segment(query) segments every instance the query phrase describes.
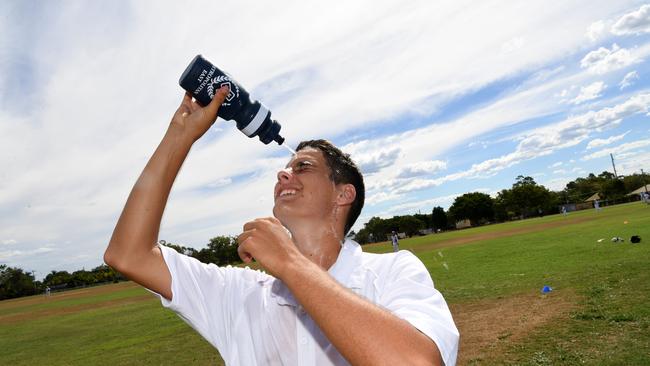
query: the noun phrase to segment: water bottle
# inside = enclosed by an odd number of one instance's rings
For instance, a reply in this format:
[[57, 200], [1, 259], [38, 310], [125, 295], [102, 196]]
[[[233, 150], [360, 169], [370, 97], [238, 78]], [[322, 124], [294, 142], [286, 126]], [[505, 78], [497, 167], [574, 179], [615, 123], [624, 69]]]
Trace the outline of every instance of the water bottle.
[[271, 119], [271, 112], [263, 105], [259, 101], [251, 100], [249, 94], [243, 87], [227, 74], [216, 67], [199, 54], [190, 63], [182, 74], [179, 81], [180, 86], [191, 94], [200, 105], [205, 106], [209, 104], [218, 90], [223, 86], [228, 86], [230, 91], [223, 103], [219, 109], [218, 116], [227, 120], [235, 120], [237, 128], [248, 137], [252, 138], [256, 136], [265, 144], [275, 141], [280, 145], [284, 142], [284, 138], [279, 134], [281, 126], [277, 121]]

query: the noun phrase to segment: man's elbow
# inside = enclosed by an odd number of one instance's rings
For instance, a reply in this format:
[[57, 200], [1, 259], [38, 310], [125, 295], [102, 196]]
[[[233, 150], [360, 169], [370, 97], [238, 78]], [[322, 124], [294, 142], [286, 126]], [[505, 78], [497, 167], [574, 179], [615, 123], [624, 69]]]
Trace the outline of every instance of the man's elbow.
[[120, 272], [126, 270], [125, 259], [124, 261], [125, 256], [119, 252], [111, 242], [104, 253], [103, 257], [104, 263], [116, 270]]

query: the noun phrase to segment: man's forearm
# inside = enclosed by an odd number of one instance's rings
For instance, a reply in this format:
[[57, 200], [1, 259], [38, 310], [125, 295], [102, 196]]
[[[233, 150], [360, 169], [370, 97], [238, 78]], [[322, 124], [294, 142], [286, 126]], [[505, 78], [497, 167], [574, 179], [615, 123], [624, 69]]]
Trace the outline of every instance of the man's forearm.
[[139, 258], [152, 250], [156, 243], [163, 212], [173, 183], [191, 147], [192, 143], [171, 127], [165, 135], [135, 184], [115, 228], [105, 255], [105, 259], [107, 263], [124, 271], [130, 266], [137, 265]]
[[327, 273], [311, 262], [305, 259], [304, 263], [294, 266], [285, 277], [287, 285], [297, 299], [340, 353], [353, 365], [394, 365], [398, 364], [419, 365], [441, 364], [440, 353], [433, 342], [409, 323], [350, 291], [342, 286]]

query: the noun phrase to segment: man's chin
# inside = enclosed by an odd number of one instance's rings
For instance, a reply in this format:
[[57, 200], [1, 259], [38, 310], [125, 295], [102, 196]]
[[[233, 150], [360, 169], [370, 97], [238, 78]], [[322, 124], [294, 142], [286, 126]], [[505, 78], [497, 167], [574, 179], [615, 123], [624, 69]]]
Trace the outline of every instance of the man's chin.
[[285, 227], [288, 227], [295, 219], [299, 217], [298, 212], [292, 209], [281, 204], [276, 204], [273, 208], [273, 213], [274, 217], [278, 219]]

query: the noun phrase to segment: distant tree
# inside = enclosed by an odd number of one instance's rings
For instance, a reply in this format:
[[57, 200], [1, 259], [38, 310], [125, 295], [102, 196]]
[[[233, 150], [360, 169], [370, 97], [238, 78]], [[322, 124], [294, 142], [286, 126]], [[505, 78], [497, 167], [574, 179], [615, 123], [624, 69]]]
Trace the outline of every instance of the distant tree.
[[480, 224], [486, 221], [492, 220], [494, 216], [494, 211], [493, 200], [489, 195], [479, 192], [473, 192], [464, 194], [456, 198], [449, 210], [456, 220], [469, 219], [474, 224]]
[[237, 252], [237, 237], [231, 236], [218, 236], [211, 239], [206, 248], [202, 249], [195, 253], [194, 257], [205, 263], [213, 263], [222, 266], [230, 264], [240, 263], [241, 261]]
[[395, 221], [397, 221], [398, 229], [397, 231], [405, 233], [409, 237], [417, 234], [420, 229], [424, 228], [424, 223], [420, 220], [410, 215], [401, 216], [396, 218]]
[[431, 218], [432, 216], [432, 225], [433, 229], [437, 231], [438, 229], [442, 230], [446, 229], [447, 225], [447, 215], [442, 207], [437, 206], [433, 208]]
[[40, 283], [36, 281], [32, 273], [24, 272], [21, 268], [9, 267], [6, 265], [0, 265], [0, 300], [8, 299], [33, 295], [40, 291]]
[[364, 226], [368, 231], [369, 238], [371, 233], [373, 241], [381, 241], [386, 240], [386, 235], [392, 231], [390, 230], [398, 230], [388, 220], [382, 219], [379, 217], [372, 217]]
[[191, 247], [187, 247], [185, 246], [172, 243], [161, 240], [159, 243], [163, 245], [171, 248], [178, 252], [178, 253], [194, 257], [198, 251], [195, 249]]
[[626, 194], [639, 188], [647, 184], [650, 184], [650, 178], [646, 174], [646, 178], [644, 182], [644, 177], [640, 174], [632, 174], [624, 177], [623, 180]]
[[87, 286], [98, 282], [91, 272], [82, 269], [82, 270], [73, 271], [71, 281], [68, 285], [68, 287], [76, 287]]
[[102, 283], [103, 282], [111, 282], [116, 283], [120, 281], [126, 280], [126, 278], [120, 273], [116, 271], [112, 268], [105, 264], [103, 264], [95, 268], [91, 271], [96, 279], [96, 282]]
[[431, 214], [423, 214], [418, 213], [411, 215], [415, 218], [421, 221], [422, 223], [422, 228], [431, 228], [432, 226], [432, 218]]
[[369, 231], [365, 226], [357, 232], [354, 238], [354, 240], [358, 242], [360, 244], [366, 244], [370, 242]]
[[601, 188], [597, 177], [591, 172], [585, 179], [581, 177], [567, 183], [565, 188], [566, 196], [569, 200], [569, 202], [582, 202], [594, 194], [599, 192]]
[[511, 189], [505, 189], [498, 193], [495, 202], [495, 215], [498, 220], [502, 221], [507, 219], [511, 219], [518, 216], [524, 218], [557, 211], [554, 207], [555, 203], [553, 202], [551, 192], [543, 186], [536, 183], [532, 177], [519, 175]]
[[[572, 202], [582, 202], [594, 194], [599, 192], [601, 199], [615, 200], [620, 198], [630, 191], [637, 188], [628, 188], [636, 183], [639, 183], [643, 180], [633, 175], [622, 179], [615, 177], [613, 173], [604, 171], [597, 176], [591, 173], [585, 178], [580, 177], [568, 183], [564, 190], [566, 198]], [[639, 186], [643, 186], [642, 182]]]
[[72, 282], [72, 276], [69, 272], [65, 271], [55, 271], [53, 270], [45, 277], [43, 282], [47, 286], [59, 288], [63, 288], [68, 287], [68, 284]]
[[624, 197], [627, 192], [626, 190], [624, 181], [621, 179], [616, 179], [612, 178], [610, 179], [604, 179], [601, 183], [601, 188], [600, 192], [603, 196], [600, 198], [611, 200], [615, 200]]

